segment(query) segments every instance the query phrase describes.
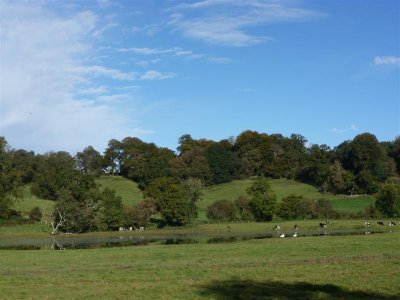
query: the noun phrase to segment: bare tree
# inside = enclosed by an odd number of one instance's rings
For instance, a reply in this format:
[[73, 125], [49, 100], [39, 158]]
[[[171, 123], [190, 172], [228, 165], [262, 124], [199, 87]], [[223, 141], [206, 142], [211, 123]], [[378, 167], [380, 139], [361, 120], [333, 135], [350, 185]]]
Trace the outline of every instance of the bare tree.
[[52, 233], [52, 235], [56, 234], [59, 227], [64, 225], [64, 223], [65, 219], [64, 221], [62, 214], [61, 213], [57, 208], [57, 211], [60, 217], [60, 219], [56, 226], [54, 224], [56, 223], [52, 221], [51, 223], [52, 229], [51, 235]]

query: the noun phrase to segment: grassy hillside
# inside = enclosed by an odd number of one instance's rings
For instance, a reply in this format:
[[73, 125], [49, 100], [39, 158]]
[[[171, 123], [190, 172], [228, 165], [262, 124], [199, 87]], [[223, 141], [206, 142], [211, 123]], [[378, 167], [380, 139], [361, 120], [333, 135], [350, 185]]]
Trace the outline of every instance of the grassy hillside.
[[[346, 196], [338, 196], [328, 193], [322, 194], [313, 186], [292, 180], [280, 179], [270, 179], [271, 188], [277, 196], [278, 201], [291, 194], [302, 195], [307, 198], [314, 199], [324, 198], [330, 200], [334, 208], [340, 211], [350, 211], [352, 212], [361, 211], [374, 202], [375, 198], [374, 196], [366, 195], [354, 197]], [[201, 219], [205, 218], [206, 207], [211, 203], [215, 201], [224, 199], [233, 201], [240, 195], [247, 196], [246, 189], [252, 184], [252, 180], [238, 180], [228, 183], [206, 187], [204, 191], [204, 197], [199, 203], [199, 216]]]
[[103, 187], [107, 187], [116, 191], [116, 194], [122, 198], [122, 202], [126, 205], [130, 205], [134, 204], [143, 200], [143, 194], [138, 187], [137, 183], [125, 178], [118, 176], [102, 176], [95, 181]]
[[[313, 186], [292, 180], [280, 179], [270, 179], [271, 187], [277, 196], [278, 201], [291, 194], [302, 195], [307, 198], [314, 199], [325, 198], [331, 201], [334, 208], [340, 211], [350, 211], [352, 212], [361, 211], [376, 200], [374, 196], [366, 195], [354, 197], [346, 196], [336, 196], [328, 193], [322, 194]], [[215, 201], [225, 199], [233, 201], [240, 195], [247, 196], [246, 189], [252, 184], [252, 180], [238, 180], [228, 183], [206, 187], [204, 190], [204, 197], [199, 203], [199, 219], [206, 219], [205, 214], [207, 206]], [[140, 190], [135, 182], [119, 176], [102, 176], [95, 181], [102, 186], [115, 190], [117, 195], [121, 197], [124, 204], [131, 205], [143, 200], [143, 194]], [[51, 212], [54, 205], [53, 201], [46, 200], [37, 198], [31, 194], [29, 184], [23, 188], [24, 199], [16, 203], [14, 207], [16, 210], [21, 211], [23, 215], [27, 216], [33, 207], [38, 206], [47, 212]]]
[[40, 207], [43, 212], [47, 213], [51, 213], [53, 210], [54, 205], [54, 201], [49, 200], [41, 199], [33, 195], [32, 194], [30, 190], [30, 185], [27, 185], [23, 187], [22, 188], [23, 199], [15, 203], [16, 204], [12, 207], [16, 210], [21, 212], [23, 216], [28, 216], [31, 209], [36, 206]]

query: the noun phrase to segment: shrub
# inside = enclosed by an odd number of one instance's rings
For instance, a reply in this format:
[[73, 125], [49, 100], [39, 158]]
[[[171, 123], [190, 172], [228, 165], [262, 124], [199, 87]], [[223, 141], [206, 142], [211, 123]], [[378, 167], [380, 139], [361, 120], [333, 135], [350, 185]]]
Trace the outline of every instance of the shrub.
[[36, 207], [32, 208], [29, 214], [29, 220], [32, 222], [40, 222], [43, 216], [43, 214], [41, 210], [37, 205]]
[[254, 217], [251, 210], [250, 201], [247, 197], [243, 196], [239, 196], [234, 202], [240, 216], [240, 219], [244, 221], [249, 221], [254, 219]]
[[227, 200], [220, 200], [213, 203], [207, 207], [207, 216], [210, 220], [217, 221], [231, 221], [235, 219], [236, 217], [237, 210], [234, 204], [231, 202]]

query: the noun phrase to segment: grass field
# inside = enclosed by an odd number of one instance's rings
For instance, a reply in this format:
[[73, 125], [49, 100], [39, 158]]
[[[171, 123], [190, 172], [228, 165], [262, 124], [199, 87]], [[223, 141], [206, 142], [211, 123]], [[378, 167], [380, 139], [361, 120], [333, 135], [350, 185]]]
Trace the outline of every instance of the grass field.
[[135, 247], [56, 251], [49, 250], [27, 251], [0, 250], [0, 299], [57, 299], [61, 298], [76, 299], [259, 299], [381, 299], [389, 300], [400, 299], [400, 289], [398, 281], [400, 274], [400, 232], [371, 235], [334, 237], [311, 237], [284, 239], [252, 240], [226, 244], [158, 245]]

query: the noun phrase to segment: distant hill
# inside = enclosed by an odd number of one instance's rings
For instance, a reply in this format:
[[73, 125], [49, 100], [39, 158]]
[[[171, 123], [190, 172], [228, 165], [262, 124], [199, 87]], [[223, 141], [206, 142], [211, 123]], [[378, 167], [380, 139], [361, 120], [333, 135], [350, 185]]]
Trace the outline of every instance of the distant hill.
[[138, 184], [128, 179], [124, 178], [120, 176], [103, 176], [95, 180], [96, 182], [105, 188], [107, 187], [116, 191], [116, 194], [121, 197], [124, 205], [132, 205], [143, 200], [143, 195], [142, 191], [138, 188]]
[[[319, 192], [314, 186], [292, 180], [280, 179], [270, 179], [271, 186], [279, 201], [283, 198], [291, 194], [302, 195], [307, 198], [314, 199], [325, 198], [331, 201], [334, 209], [341, 211], [346, 211], [355, 212], [364, 210], [369, 205], [375, 202], [375, 197], [370, 195], [365, 195], [353, 197], [349, 196], [338, 196], [328, 193], [324, 194]], [[199, 219], [206, 219], [206, 209], [208, 205], [215, 201], [224, 199], [234, 201], [239, 195], [247, 196], [246, 189], [252, 184], [252, 180], [247, 179], [245, 180], [237, 180], [227, 183], [217, 185], [209, 186], [204, 189], [204, 194], [203, 198], [199, 203]], [[118, 176], [102, 176], [95, 181], [103, 187], [107, 187], [116, 191], [116, 194], [122, 198], [122, 202], [126, 205], [132, 205], [143, 200], [143, 194], [136, 183], [128, 179]], [[44, 209], [48, 212], [52, 211], [54, 205], [53, 201], [46, 200], [37, 198], [30, 193], [30, 186], [28, 185], [23, 188], [24, 200], [18, 202], [14, 207], [17, 210], [22, 212], [26, 217], [34, 206], [38, 206]]]

